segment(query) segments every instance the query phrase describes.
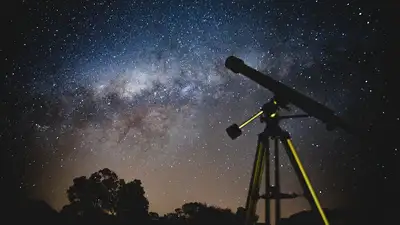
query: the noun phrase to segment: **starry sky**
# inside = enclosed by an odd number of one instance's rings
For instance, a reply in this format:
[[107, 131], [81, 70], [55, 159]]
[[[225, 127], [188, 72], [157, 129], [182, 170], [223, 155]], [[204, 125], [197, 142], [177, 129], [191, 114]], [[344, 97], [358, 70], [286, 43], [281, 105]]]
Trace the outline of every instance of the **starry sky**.
[[[358, 1], [247, 1], [240, 0], [224, 1], [140, 1], [82, 1], [78, 3], [55, 3], [51, 1], [18, 1], [15, 14], [7, 18], [13, 34], [9, 45], [2, 48], [12, 52], [3, 58], [10, 68], [3, 77], [2, 103], [5, 109], [2, 113], [2, 156], [15, 186], [59, 209], [67, 203], [66, 191], [75, 176], [87, 175], [107, 166], [125, 180], [141, 179], [153, 212], [167, 213], [189, 201], [198, 201], [233, 209], [244, 205], [255, 151], [257, 135], [264, 127], [257, 121], [245, 128], [241, 137], [233, 141], [226, 135], [225, 130], [230, 124], [242, 122], [254, 113], [274, 95], [270, 92], [243, 76], [235, 74], [224, 67], [225, 59], [232, 54], [240, 58], [247, 64], [336, 111], [338, 115], [363, 125], [367, 131], [374, 126], [374, 121], [386, 112], [380, 109], [389, 103], [389, 98], [385, 91], [388, 84], [383, 75], [382, 55], [386, 53], [381, 40], [387, 39], [387, 31], [381, 22], [382, 9], [377, 6], [363, 5]], [[342, 131], [326, 131], [325, 126], [313, 118], [286, 120], [281, 126], [290, 133], [324, 207], [334, 208], [346, 205], [350, 194], [360, 189], [354, 178], [360, 175], [366, 168], [360, 151], [351, 136]], [[286, 156], [281, 154], [282, 188], [284, 192], [300, 192], [301, 190]], [[308, 208], [307, 202], [300, 198], [283, 202], [283, 217]], [[385, 163], [378, 160], [371, 166], [382, 180], [387, 179]], [[397, 149], [391, 148], [389, 153], [397, 157]], [[301, 113], [293, 107], [291, 113]]]

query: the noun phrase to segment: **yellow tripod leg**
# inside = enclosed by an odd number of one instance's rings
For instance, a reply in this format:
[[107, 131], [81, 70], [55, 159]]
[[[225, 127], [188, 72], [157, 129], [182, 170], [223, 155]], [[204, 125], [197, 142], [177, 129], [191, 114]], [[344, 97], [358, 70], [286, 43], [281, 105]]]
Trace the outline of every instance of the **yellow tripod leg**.
[[308, 195], [311, 195], [313, 201], [309, 203], [315, 207], [318, 211], [325, 225], [329, 225], [329, 222], [322, 208], [318, 198], [314, 190], [308, 177], [302, 164], [296, 151], [290, 138], [285, 139], [287, 140], [282, 141], [286, 149], [290, 151], [289, 153], [288, 151], [289, 158], [291, 161], [295, 160], [295, 164], [294, 165], [292, 161], [292, 164], [295, 168], [295, 170], [299, 179], [302, 184], [303, 188], [305, 187], [309, 192]]
[[250, 225], [254, 223], [254, 219], [256, 211], [257, 202], [258, 202], [259, 193], [262, 177], [265, 161], [265, 152], [264, 147], [261, 141], [258, 141], [257, 146], [257, 150], [255, 160], [253, 166], [252, 176], [251, 179], [249, 187], [247, 199], [246, 204], [246, 214], [245, 223], [246, 225]]

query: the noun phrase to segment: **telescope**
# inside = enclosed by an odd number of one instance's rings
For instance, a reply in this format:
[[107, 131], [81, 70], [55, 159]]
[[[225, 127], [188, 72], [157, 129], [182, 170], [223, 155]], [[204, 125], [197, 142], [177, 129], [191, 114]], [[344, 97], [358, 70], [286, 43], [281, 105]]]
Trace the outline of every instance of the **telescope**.
[[335, 115], [333, 111], [325, 106], [311, 99], [305, 95], [289, 87], [254, 69], [245, 64], [243, 60], [238, 58], [234, 56], [229, 56], [226, 60], [225, 67], [229, 69], [235, 73], [239, 73], [254, 81], [260, 85], [274, 93], [276, 99], [280, 102], [280, 106], [286, 106], [290, 103], [296, 106], [306, 113], [311, 117], [314, 117], [325, 123], [328, 130], [332, 130], [336, 128], [340, 128], [344, 130], [349, 133], [353, 133], [353, 129], [339, 117]]
[[[292, 141], [289, 133], [279, 126], [279, 122], [284, 119], [307, 117], [313, 117], [323, 122], [329, 131], [339, 127], [349, 133], [355, 134], [352, 128], [340, 118], [330, 109], [306, 96], [260, 72], [246, 65], [244, 61], [234, 56], [229, 56], [226, 60], [225, 67], [235, 73], [239, 73], [254, 81], [265, 88], [273, 92], [274, 96], [270, 101], [264, 104], [260, 111], [244, 122], [240, 125], [234, 124], [227, 128], [226, 130], [231, 139], [235, 139], [242, 134], [241, 129], [252, 121], [259, 117], [262, 123], [266, 125], [264, 131], [258, 134], [257, 147], [246, 203], [246, 208], [245, 225], [254, 225], [257, 201], [262, 198], [265, 199], [265, 224], [270, 224], [271, 209], [270, 200], [275, 200], [275, 218], [276, 224], [279, 224], [281, 217], [281, 205], [280, 200], [294, 198], [301, 196], [281, 193], [280, 183], [279, 142], [282, 143], [291, 164], [303, 190], [302, 196], [307, 200], [314, 211], [318, 212], [324, 225], [329, 225], [329, 222], [321, 205], [317, 195], [306, 172]], [[293, 104], [306, 113], [305, 115], [299, 115], [279, 116], [280, 109], [288, 109], [288, 104]], [[272, 140], [274, 147], [274, 186], [271, 185], [270, 166], [270, 144]], [[260, 196], [260, 190], [263, 171], [265, 169], [265, 194]]]

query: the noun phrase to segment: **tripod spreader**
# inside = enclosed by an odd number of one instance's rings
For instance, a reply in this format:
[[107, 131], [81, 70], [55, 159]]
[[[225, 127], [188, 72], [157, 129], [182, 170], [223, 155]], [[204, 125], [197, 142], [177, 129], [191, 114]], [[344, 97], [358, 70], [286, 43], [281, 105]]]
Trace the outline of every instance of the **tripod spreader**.
[[[277, 193], [273, 192], [271, 193], [269, 194], [271, 195], [267, 195], [265, 194], [260, 196], [259, 198], [266, 199], [266, 200], [275, 199], [293, 199], [301, 196], [301, 195], [294, 193]], [[273, 188], [272, 186], [271, 188]]]

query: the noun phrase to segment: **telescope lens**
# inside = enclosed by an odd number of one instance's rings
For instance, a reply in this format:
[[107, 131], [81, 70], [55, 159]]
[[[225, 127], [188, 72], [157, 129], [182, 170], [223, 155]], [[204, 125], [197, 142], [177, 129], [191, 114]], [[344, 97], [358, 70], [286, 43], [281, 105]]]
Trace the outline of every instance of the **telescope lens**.
[[235, 73], [239, 73], [240, 72], [242, 67], [245, 65], [243, 60], [242, 60], [238, 58], [233, 56], [229, 56], [226, 60], [225, 65], [225, 67], [229, 69]]
[[237, 124], [234, 124], [232, 125], [226, 129], [226, 131], [230, 138], [233, 140], [240, 136], [242, 133], [242, 131], [241, 130]]

